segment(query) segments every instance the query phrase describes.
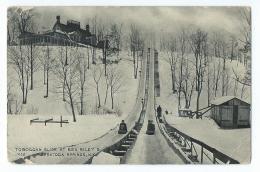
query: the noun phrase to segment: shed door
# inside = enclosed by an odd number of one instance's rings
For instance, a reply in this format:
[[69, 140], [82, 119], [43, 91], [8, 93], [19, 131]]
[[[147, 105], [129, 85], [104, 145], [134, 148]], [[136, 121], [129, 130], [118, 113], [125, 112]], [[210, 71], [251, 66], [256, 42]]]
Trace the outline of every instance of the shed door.
[[235, 105], [233, 107], [233, 126], [236, 127], [237, 127], [238, 119], [238, 107], [239, 106]]

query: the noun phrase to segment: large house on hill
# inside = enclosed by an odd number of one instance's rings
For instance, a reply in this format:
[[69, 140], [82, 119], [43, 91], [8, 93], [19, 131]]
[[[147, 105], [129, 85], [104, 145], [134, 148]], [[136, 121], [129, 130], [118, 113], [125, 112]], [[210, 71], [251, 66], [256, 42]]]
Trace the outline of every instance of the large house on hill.
[[90, 32], [89, 27], [89, 25], [86, 25], [84, 30], [80, 26], [80, 22], [72, 20], [68, 20], [66, 24], [61, 23], [60, 18], [60, 16], [56, 16], [56, 22], [53, 27], [52, 31], [55, 32], [59, 32], [57, 33], [63, 34], [71, 40], [80, 43], [85, 44], [89, 44], [96, 45], [96, 36]]
[[66, 45], [70, 44], [85, 45], [97, 46], [96, 35], [91, 33], [89, 29], [89, 25], [86, 25], [84, 30], [80, 26], [80, 22], [72, 20], [68, 20], [66, 24], [61, 23], [60, 18], [60, 16], [56, 16], [56, 21], [52, 29], [51, 30], [36, 34], [36, 33], [27, 32], [23, 33], [19, 36], [20, 42], [22, 45], [34, 43], [35, 44], [45, 44], [47, 43], [51, 45]]

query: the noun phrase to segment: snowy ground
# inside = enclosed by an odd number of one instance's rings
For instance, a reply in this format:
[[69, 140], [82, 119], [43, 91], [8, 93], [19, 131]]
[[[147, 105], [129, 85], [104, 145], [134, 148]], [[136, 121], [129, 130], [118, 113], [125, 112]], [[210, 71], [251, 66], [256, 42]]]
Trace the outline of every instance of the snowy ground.
[[[213, 120], [209, 118], [197, 119], [192, 119], [179, 117], [172, 115], [165, 116], [168, 123], [176, 128], [181, 131], [194, 138], [203, 142], [237, 160], [241, 163], [249, 163], [251, 156], [251, 128], [237, 129], [221, 129]], [[207, 132], [204, 131], [207, 130]]]
[[[153, 70], [154, 65], [150, 65], [150, 75], [148, 89], [148, 94], [147, 105], [145, 113], [145, 117], [143, 126], [140, 131], [134, 146], [132, 150], [130, 150], [131, 152], [126, 158], [126, 164], [183, 164], [183, 162], [180, 157], [176, 154], [168, 144], [164, 137], [161, 133], [156, 122], [154, 110], [154, 78], [153, 76], [154, 72], [154, 68]], [[154, 135], [147, 135], [146, 132], [148, 124], [148, 120], [153, 120], [155, 125], [155, 131]], [[155, 54], [151, 53], [151, 64], [155, 63], [154, 62], [154, 55]]]
[[[124, 81], [122, 88], [115, 98], [115, 106], [120, 110], [121, 114], [105, 114], [107, 113], [94, 114], [97, 101], [96, 90], [91, 71], [87, 72], [88, 76], [87, 79], [85, 96], [86, 110], [85, 115], [78, 115], [78, 110], [76, 110], [77, 123], [72, 122], [72, 117], [70, 107], [68, 104], [62, 101], [62, 97], [56, 90], [57, 88], [55, 75], [51, 72], [50, 74], [49, 98], [44, 98], [46, 86], [43, 83], [43, 72], [41, 66], [34, 74], [34, 89], [28, 91], [28, 100], [26, 105], [23, 105], [21, 113], [17, 115], [8, 115], [8, 150], [9, 160], [12, 161], [24, 156], [36, 153], [35, 151], [26, 151], [26, 155], [18, 155], [15, 149], [18, 148], [50, 148], [68, 146], [89, 141], [99, 137], [115, 127], [121, 120], [126, 118], [126, 117], [132, 109], [136, 101], [138, 83], [138, 79], [134, 79], [133, 74], [133, 63], [127, 52], [121, 52], [120, 58], [122, 59], [117, 66], [123, 77]], [[18, 101], [21, 100], [21, 92], [18, 84], [17, 75], [11, 66], [8, 66], [8, 81], [11, 81], [12, 86], [11, 91], [14, 94]], [[29, 123], [31, 119], [38, 118], [45, 120], [51, 118], [55, 120], [59, 120], [62, 114], [64, 120], [68, 120], [70, 124], [64, 124], [62, 128], [57, 124], [50, 123], [46, 126], [42, 123], [35, 123], [31, 125]], [[105, 91], [105, 79], [102, 77], [100, 85], [100, 91], [102, 108], [111, 110], [111, 102], [109, 96], [106, 105], [104, 105]], [[100, 58], [101, 52], [97, 50], [97, 58]]]
[[[70, 106], [66, 103], [62, 101], [62, 97], [61, 90], [57, 90], [60, 85], [57, 84], [57, 79], [53, 72], [50, 72], [49, 87], [49, 98], [44, 98], [46, 90], [46, 85], [43, 84], [43, 70], [41, 65], [38, 65], [38, 70], [34, 74], [34, 90], [29, 90], [27, 104], [23, 105], [22, 109], [21, 114], [36, 114], [71, 115]], [[133, 63], [130, 56], [127, 51], [122, 51], [119, 58], [123, 59], [117, 65], [113, 64], [123, 76], [123, 83], [119, 92], [115, 96], [115, 104], [114, 102], [115, 109], [117, 109], [121, 112], [120, 116], [124, 116], [128, 114], [135, 102], [135, 98], [137, 94], [138, 79], [134, 79], [133, 74]], [[97, 99], [95, 84], [92, 75], [91, 67], [94, 65], [90, 64], [90, 70], [87, 71], [87, 79], [86, 84], [84, 101], [85, 107], [85, 114], [91, 114], [96, 113]], [[8, 65], [8, 82], [11, 83], [11, 93], [15, 95], [15, 100], [21, 103], [21, 92], [18, 81], [17, 74], [11, 65]], [[103, 109], [111, 109], [111, 101], [109, 95], [106, 104], [104, 104], [106, 86], [104, 77], [102, 76], [99, 88], [101, 99], [101, 105]], [[49, 47], [54, 49], [50, 51], [54, 57], [58, 52], [58, 47]], [[76, 108], [76, 115], [79, 111], [79, 99], [77, 99], [75, 104]], [[97, 51], [96, 58], [99, 59], [102, 57], [101, 51]], [[108, 69], [109, 67], [112, 65], [108, 65]], [[101, 65], [103, 69], [103, 65], [99, 64]]]
[[[171, 93], [171, 82], [170, 67], [164, 59], [165, 59], [166, 54], [159, 52], [159, 68], [160, 76], [161, 96], [156, 98], [156, 103], [161, 105], [163, 112], [167, 109], [170, 114], [166, 116], [166, 120], [173, 126], [192, 137], [193, 137], [207, 144], [232, 157], [242, 163], [249, 163], [251, 154], [251, 128], [241, 129], [232, 129], [228, 130], [220, 129], [218, 125], [214, 121], [208, 117], [203, 117], [203, 120], [199, 119], [193, 119], [183, 118], [177, 117], [178, 111], [178, 107], [177, 96]], [[237, 71], [240, 71], [240, 75], [245, 70], [243, 65], [234, 60], [235, 61], [227, 61], [227, 68], [232, 74], [232, 68]], [[207, 107], [207, 98], [206, 85], [204, 85], [204, 89], [202, 92], [200, 100], [200, 108]], [[194, 92], [193, 97], [191, 101], [191, 105], [190, 109], [195, 110], [196, 106], [196, 92]], [[250, 88], [247, 88], [244, 95], [245, 99], [250, 102], [251, 97]], [[233, 95], [233, 90], [234, 82], [230, 81], [230, 90], [228, 95]], [[241, 86], [238, 90], [238, 95], [240, 94]], [[182, 101], [182, 107], [185, 105]], [[205, 116], [209, 116], [208, 112]], [[207, 132], [204, 132], [206, 128]], [[184, 101], [183, 97], [181, 100]], [[220, 96], [220, 93], [217, 94]]]
[[[63, 124], [63, 127], [60, 127], [60, 124], [52, 123], [47, 123], [47, 126], [44, 126], [44, 123], [34, 123], [30, 125], [30, 120], [37, 117], [41, 120], [46, 120], [53, 117], [53, 120], [60, 120], [60, 116], [34, 115], [21, 115], [17, 116], [13, 115], [8, 115], [8, 157], [10, 161], [15, 160], [23, 156], [18, 156], [19, 151], [14, 151], [18, 148], [53, 148], [73, 145], [89, 141], [99, 137], [104, 134], [120, 122], [120, 118], [114, 115], [103, 115], [98, 117], [86, 115], [87, 116], [78, 116], [78, 122], [76, 123], [72, 122], [70, 116], [63, 116], [63, 120], [69, 120], [69, 124]], [[26, 155], [37, 153], [39, 151], [26, 151]]]
[[108, 153], [102, 152], [97, 156], [94, 156], [92, 162], [92, 164], [111, 164], [115, 165], [116, 164], [120, 164], [120, 158], [112, 155]]
[[[168, 63], [166, 62], [167, 54], [162, 52], [159, 52], [159, 62], [160, 84], [160, 90], [161, 96], [157, 98], [157, 104], [161, 104], [163, 106], [163, 110], [167, 109], [170, 113], [177, 114], [178, 110], [177, 94], [172, 94], [171, 87], [171, 78], [170, 67]], [[245, 67], [240, 63], [235, 60], [232, 61], [228, 60], [226, 62], [226, 66], [227, 70], [233, 78], [234, 78], [232, 68], [238, 75], [239, 73], [242, 77], [245, 71]], [[200, 108], [203, 108], [208, 106], [207, 99], [207, 86], [205, 81], [204, 83], [203, 88], [200, 99]], [[251, 102], [251, 92], [250, 88], [246, 86], [245, 89], [243, 99], [244, 99], [248, 102]], [[229, 84], [229, 91], [227, 95], [228, 96], [234, 96], [234, 90], [233, 92], [234, 84], [234, 80], [235, 79], [230, 79]], [[194, 111], [196, 108], [196, 91], [194, 91], [192, 96], [190, 109]], [[217, 93], [217, 97], [221, 97], [221, 79], [220, 77], [219, 85], [219, 89]], [[242, 87], [240, 83], [238, 86], [237, 92], [237, 96], [240, 97]], [[223, 60], [221, 59], [215, 58], [211, 63], [211, 68], [213, 63], [218, 63], [218, 60]], [[184, 107], [184, 97], [181, 97], [181, 106]], [[211, 92], [211, 100], [214, 100], [213, 94]], [[190, 57], [188, 58], [192, 59], [195, 58], [191, 55], [189, 55]], [[206, 77], [205, 75], [205, 80], [206, 80], [207, 75]], [[211, 84], [211, 88], [213, 87]]]

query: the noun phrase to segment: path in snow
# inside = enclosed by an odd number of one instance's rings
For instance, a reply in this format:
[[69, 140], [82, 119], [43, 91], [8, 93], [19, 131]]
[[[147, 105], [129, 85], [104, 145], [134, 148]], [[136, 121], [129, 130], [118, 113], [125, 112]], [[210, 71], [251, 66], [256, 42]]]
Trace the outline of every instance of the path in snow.
[[182, 164], [183, 162], [173, 150], [169, 146], [163, 135], [161, 134], [157, 124], [155, 130], [155, 135], [146, 135], [146, 132], [148, 120], [152, 120], [156, 123], [155, 115], [154, 100], [154, 58], [153, 53], [151, 53], [150, 64], [150, 68], [149, 73], [150, 71], [148, 98], [146, 114], [144, 124], [138, 136], [135, 144], [129, 155], [126, 159], [126, 164]]

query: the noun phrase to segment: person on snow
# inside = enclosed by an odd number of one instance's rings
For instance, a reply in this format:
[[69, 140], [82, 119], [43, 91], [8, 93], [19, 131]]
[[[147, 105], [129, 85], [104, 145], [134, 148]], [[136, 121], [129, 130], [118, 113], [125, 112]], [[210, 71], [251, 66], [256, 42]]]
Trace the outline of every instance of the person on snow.
[[160, 104], [157, 108], [157, 115], [159, 119], [161, 117], [162, 107], [161, 109]]
[[127, 126], [125, 122], [124, 121], [123, 119], [119, 126], [118, 134], [123, 134], [127, 133]]

